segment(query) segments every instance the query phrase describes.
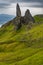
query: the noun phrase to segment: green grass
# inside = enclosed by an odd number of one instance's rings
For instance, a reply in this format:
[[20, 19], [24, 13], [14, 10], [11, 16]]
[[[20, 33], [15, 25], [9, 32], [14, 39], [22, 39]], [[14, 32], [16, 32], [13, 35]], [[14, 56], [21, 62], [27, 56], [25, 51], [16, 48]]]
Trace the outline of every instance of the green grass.
[[43, 15], [36, 15], [35, 17], [34, 15], [35, 22], [41, 23], [42, 21], [43, 23]]
[[43, 22], [40, 21], [43, 21], [39, 16], [35, 16], [34, 19], [35, 17], [35, 22], [40, 22], [40, 24], [35, 23], [32, 27], [31, 29], [27, 29], [27, 25], [23, 25], [20, 30], [16, 31], [14, 30], [14, 26], [11, 22], [9, 25], [4, 26], [1, 28], [0, 29], [0, 65], [43, 65]]

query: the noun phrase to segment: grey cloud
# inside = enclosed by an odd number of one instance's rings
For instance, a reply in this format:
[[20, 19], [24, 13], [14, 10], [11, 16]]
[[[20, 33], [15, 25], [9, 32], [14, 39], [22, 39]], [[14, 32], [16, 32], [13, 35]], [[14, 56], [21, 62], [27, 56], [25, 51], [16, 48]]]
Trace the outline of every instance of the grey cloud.
[[28, 7], [32, 7], [43, 8], [43, 5], [32, 5], [30, 6]]
[[41, 3], [36, 3], [38, 2], [34, 3], [36, 2], [32, 3], [33, 2], [29, 3], [20, 3], [19, 5], [22, 7], [40, 7], [38, 8], [42, 7], [43, 9], [43, 4]]
[[0, 8], [4, 8], [8, 6], [10, 6], [10, 4], [8, 3], [0, 3]]
[[[6, 1], [6, 2], [39, 2], [42, 3], [43, 2], [43, 0], [2, 0], [2, 1]], [[1, 0], [0, 0], [1, 1]]]
[[[11, 3], [14, 3], [15, 5], [15, 1], [17, 4], [17, 2], [22, 3], [23, 2], [27, 2], [28, 4], [27, 5], [23, 5], [23, 7], [43, 7], [43, 0], [0, 0], [0, 8], [7, 8], [9, 6], [10, 8]], [[28, 5], [30, 1], [30, 3], [37, 2], [41, 4], [39, 5], [35, 4], [31, 5]], [[1, 2], [2, 2], [2, 3], [1, 4]]]

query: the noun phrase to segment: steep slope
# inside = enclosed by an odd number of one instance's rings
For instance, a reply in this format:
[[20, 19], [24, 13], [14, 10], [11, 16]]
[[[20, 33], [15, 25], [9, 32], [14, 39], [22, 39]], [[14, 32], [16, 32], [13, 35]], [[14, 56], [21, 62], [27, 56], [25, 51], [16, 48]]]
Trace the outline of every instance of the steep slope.
[[[38, 23], [33, 24], [31, 29], [28, 28], [27, 30], [27, 26], [29, 25], [23, 25], [19, 30], [15, 31], [14, 26], [14, 25], [13, 21], [9, 21], [8, 23], [2, 26], [2, 28], [0, 28], [0, 65], [43, 65], [43, 21], [42, 24], [39, 20], [40, 24], [39, 23], [37, 24]], [[40, 18], [38, 18], [38, 15], [36, 20], [36, 16], [35, 15], [35, 20], [38, 21], [38, 19], [40, 19], [42, 22], [42, 19]]]
[[[34, 19], [32, 16], [29, 10], [28, 9], [25, 13], [25, 16], [22, 17], [21, 15], [21, 11], [19, 6], [17, 3], [17, 16], [12, 20], [3, 25], [2, 26], [0, 29], [0, 65], [43, 65], [43, 17], [42, 15], [38, 16], [40, 15], [34, 17]], [[34, 20], [35, 18], [35, 22]]]

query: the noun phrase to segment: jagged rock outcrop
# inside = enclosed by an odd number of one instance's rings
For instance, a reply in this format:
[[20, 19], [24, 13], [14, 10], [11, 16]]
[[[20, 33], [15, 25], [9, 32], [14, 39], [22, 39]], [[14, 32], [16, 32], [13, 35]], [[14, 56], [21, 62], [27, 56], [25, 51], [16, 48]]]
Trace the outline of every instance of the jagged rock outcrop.
[[30, 11], [27, 9], [25, 13], [25, 16], [28, 17], [30, 16]]
[[29, 10], [27, 9], [25, 13], [24, 20], [25, 18], [26, 23], [33, 22], [34, 23], [35, 22], [34, 19], [31, 14]]
[[14, 21], [15, 29], [17, 30], [21, 28], [23, 24], [24, 25], [27, 25], [31, 27], [30, 25], [31, 21], [33, 24], [34, 20], [34, 19], [31, 14], [29, 10], [27, 9], [25, 13], [25, 16], [21, 16], [21, 11], [19, 5], [20, 4], [17, 4], [16, 11], [16, 18], [12, 21]]
[[16, 16], [21, 17], [21, 11], [18, 3], [17, 2], [16, 11]]
[[21, 16], [21, 11], [19, 5], [20, 4], [17, 4], [16, 11], [16, 16], [13, 20], [8, 22], [6, 25], [6, 26], [3, 27], [6, 27], [7, 26], [11, 24], [11, 23], [14, 24], [14, 30], [18, 30], [19, 29], [24, 25], [28, 26], [26, 28], [26, 29], [29, 28], [31, 28], [33, 23], [34, 21], [35, 23], [34, 19], [31, 14], [29, 10], [27, 9], [24, 16]]

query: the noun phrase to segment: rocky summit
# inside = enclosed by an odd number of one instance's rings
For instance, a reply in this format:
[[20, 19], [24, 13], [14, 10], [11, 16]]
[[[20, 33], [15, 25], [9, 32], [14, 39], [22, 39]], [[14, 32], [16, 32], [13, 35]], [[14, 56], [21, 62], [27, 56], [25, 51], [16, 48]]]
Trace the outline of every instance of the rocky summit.
[[15, 29], [19, 30], [17, 29], [21, 28], [22, 24], [27, 25], [30, 23], [34, 23], [35, 22], [34, 19], [31, 14], [29, 10], [27, 9], [24, 16], [21, 16], [21, 12], [19, 4], [17, 2], [16, 11], [16, 18], [13, 19], [14, 25], [15, 25]]
[[[12, 20], [6, 24], [8, 27], [8, 23], [13, 23], [14, 25], [14, 30], [17, 30], [21, 28], [22, 26], [23, 25], [27, 25], [30, 29], [31, 25], [32, 24], [35, 22], [34, 19], [31, 14], [29, 10], [27, 9], [24, 16], [21, 16], [21, 12], [19, 4], [17, 2], [16, 11], [16, 17]], [[5, 26], [5, 25], [4, 24], [4, 26]]]

